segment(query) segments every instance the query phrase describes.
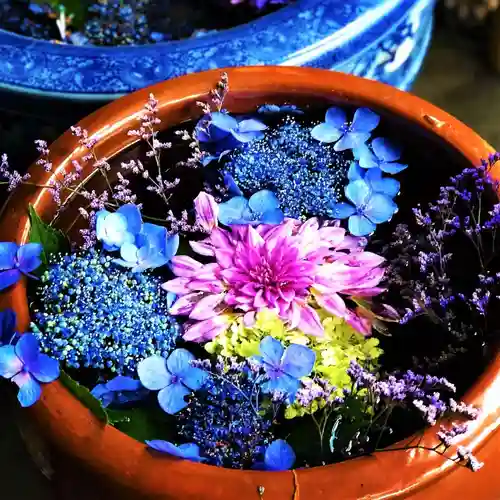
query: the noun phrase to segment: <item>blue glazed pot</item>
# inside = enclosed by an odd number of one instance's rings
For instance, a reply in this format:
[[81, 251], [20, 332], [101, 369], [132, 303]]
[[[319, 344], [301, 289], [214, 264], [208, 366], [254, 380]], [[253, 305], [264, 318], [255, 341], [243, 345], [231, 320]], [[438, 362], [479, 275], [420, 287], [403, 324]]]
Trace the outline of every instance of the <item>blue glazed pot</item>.
[[145, 46], [106, 48], [64, 45], [31, 39], [0, 30], [0, 89], [60, 99], [95, 101], [106, 101], [145, 86], [187, 73], [222, 67], [249, 65], [302, 65], [333, 69], [383, 81], [403, 89], [409, 88], [419, 70], [428, 46], [432, 27], [432, 15], [434, 0], [298, 0], [293, 4], [248, 24], [201, 38]]

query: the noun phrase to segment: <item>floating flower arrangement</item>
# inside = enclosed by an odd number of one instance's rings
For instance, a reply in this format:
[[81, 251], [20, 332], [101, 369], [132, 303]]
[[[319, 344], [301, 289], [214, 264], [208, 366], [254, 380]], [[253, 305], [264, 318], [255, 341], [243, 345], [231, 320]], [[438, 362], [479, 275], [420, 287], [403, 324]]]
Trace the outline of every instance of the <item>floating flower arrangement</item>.
[[0, 0], [0, 28], [35, 38], [76, 45], [92, 45], [105, 46], [151, 44], [165, 41], [204, 36], [225, 29], [240, 25], [274, 11], [292, 0], [100, 0], [94, 1], [78, 0]]
[[[476, 168], [458, 169], [445, 178], [433, 197], [408, 192], [420, 166], [412, 163], [412, 152], [400, 147], [380, 115], [375, 110], [334, 106], [323, 109], [263, 104], [253, 114], [233, 116], [223, 108], [229, 84], [224, 74], [208, 103], [199, 103], [201, 118], [184, 128], [159, 133], [158, 103], [151, 94], [137, 129], [128, 132], [145, 143], [145, 157], [128, 153], [116, 165], [98, 157], [95, 147], [99, 140], [78, 127], [72, 128], [102, 189], [82, 182], [83, 165], [75, 161], [48, 186], [58, 210], [52, 221], [42, 221], [31, 205], [29, 243], [0, 242], [0, 288], [4, 294], [20, 280], [27, 280], [32, 325], [29, 332], [16, 332], [14, 311], [4, 310], [0, 319], [0, 375], [17, 385], [19, 403], [26, 408], [40, 400], [44, 385], [58, 379], [103, 420], [144, 443], [152, 452], [223, 467], [274, 471], [333, 463], [380, 450], [430, 425], [437, 426], [434, 446], [411, 440], [406, 447], [428, 449], [475, 471], [483, 465], [456, 440], [479, 412], [458, 400], [471, 381], [463, 377], [463, 363], [483, 365], [494, 348], [496, 327], [490, 311], [498, 299], [497, 229], [500, 224], [500, 207], [490, 170], [500, 157], [493, 155]], [[10, 169], [4, 155], [0, 172], [11, 191], [32, 180]], [[78, 201], [80, 217], [68, 235], [56, 228], [61, 217]], [[52, 172], [49, 150], [44, 141], [38, 141], [39, 167]]]

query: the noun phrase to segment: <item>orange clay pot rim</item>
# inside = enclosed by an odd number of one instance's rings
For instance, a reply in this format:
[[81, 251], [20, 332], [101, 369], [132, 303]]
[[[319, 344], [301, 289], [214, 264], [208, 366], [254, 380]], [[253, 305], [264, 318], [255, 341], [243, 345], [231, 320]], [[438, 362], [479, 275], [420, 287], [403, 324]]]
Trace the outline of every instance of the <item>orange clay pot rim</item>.
[[[112, 459], [131, 472], [142, 469], [141, 491], [158, 487], [177, 491], [171, 498], [182, 498], [188, 486], [167, 484], [158, 478], [173, 474], [190, 477], [194, 474], [201, 481], [216, 481], [222, 489], [241, 485], [241, 498], [251, 491], [254, 496], [257, 485], [266, 485], [266, 490], [275, 491], [276, 495], [269, 498], [281, 498], [280, 491], [292, 492], [298, 478], [306, 478], [321, 485], [326, 473], [340, 495], [343, 491], [342, 478], [359, 477], [363, 488], [348, 490], [359, 498], [395, 498], [408, 493], [453, 470], [457, 466], [433, 454], [405, 450], [381, 453], [327, 466], [279, 473], [231, 470], [164, 457], [159, 458], [146, 451], [145, 445], [109, 426], [105, 426], [57, 381], [44, 386], [42, 398], [31, 410], [37, 418], [59, 416], [58, 427], [54, 433], [66, 449], [112, 474], [120, 475], [119, 467], [108, 464]], [[230, 89], [227, 108], [239, 112], [249, 109], [248, 102], [256, 103], [260, 96], [266, 96], [265, 102], [293, 102], [295, 96], [308, 97], [361, 105], [402, 118], [428, 132], [459, 151], [472, 165], [476, 165], [493, 150], [484, 140], [452, 116], [417, 97], [380, 83], [330, 71], [305, 68], [271, 67], [228, 68]], [[168, 115], [173, 114], [176, 121], [200, 115], [194, 102], [204, 100], [219, 79], [222, 69], [180, 77], [131, 94], [107, 105], [78, 124], [89, 130], [89, 135], [99, 134], [100, 139], [97, 150], [105, 150], [108, 158], [137, 142], [133, 136], [123, 140], [128, 129], [137, 128], [137, 119], [150, 92], [159, 100], [159, 116], [170, 125], [174, 124]], [[498, 355], [466, 396], [465, 401], [481, 408], [480, 416], [460, 439], [460, 443], [477, 452], [500, 423], [500, 359]], [[46, 188], [32, 188], [30, 197], [9, 201], [1, 229], [20, 244], [28, 241], [28, 218], [22, 215], [20, 201], [25, 207], [30, 202], [43, 213], [54, 208]], [[54, 171], [59, 172], [74, 159], [81, 158], [84, 152], [77, 140], [67, 132], [50, 149], [55, 152]], [[8, 292], [8, 302], [21, 316], [19, 328], [28, 326], [28, 306], [24, 281], [19, 283]], [[95, 437], [81, 444], [73, 434], [82, 421], [87, 424], [86, 435]], [[426, 429], [423, 442], [435, 443], [435, 429]], [[45, 184], [52, 174], [37, 173], [32, 169], [33, 177]], [[131, 473], [123, 481], [131, 486], [140, 474]], [[370, 476], [379, 478], [370, 487]], [[14, 207], [13, 216], [9, 215], [9, 207]], [[127, 463], [126, 452], [132, 457]]]

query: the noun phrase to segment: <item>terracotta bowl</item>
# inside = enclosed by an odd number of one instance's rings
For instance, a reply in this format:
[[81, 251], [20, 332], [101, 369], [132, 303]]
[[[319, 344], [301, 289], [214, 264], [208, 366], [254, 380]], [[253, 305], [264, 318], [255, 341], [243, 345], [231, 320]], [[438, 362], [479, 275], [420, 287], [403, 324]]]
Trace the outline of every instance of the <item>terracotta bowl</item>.
[[[105, 426], [58, 382], [44, 386], [42, 399], [27, 413], [31, 420], [37, 423], [45, 440], [63, 465], [74, 486], [85, 475], [86, 485], [99, 485], [113, 495], [106, 498], [134, 499], [283, 500], [419, 498], [427, 500], [453, 498], [489, 500], [500, 498], [500, 483], [497, 472], [500, 460], [500, 358], [496, 358], [466, 396], [466, 401], [482, 408], [481, 415], [462, 439], [462, 444], [472, 449], [487, 465], [475, 474], [432, 453], [411, 451], [388, 451], [334, 465], [284, 472], [262, 472], [229, 470], [151, 454], [145, 446], [110, 426]], [[277, 67], [251, 67], [228, 70], [231, 91], [226, 104], [231, 112], [246, 112], [265, 102], [301, 104], [316, 101], [366, 106], [427, 136], [462, 158], [463, 162], [476, 165], [493, 150], [488, 144], [458, 120], [425, 101], [382, 84], [343, 74], [313, 69]], [[150, 87], [113, 102], [83, 120], [79, 125], [101, 137], [97, 149], [99, 156], [111, 158], [136, 142], [126, 132], [137, 124], [136, 120], [151, 91], [159, 100], [162, 126], [166, 128], [199, 115], [196, 101], [203, 100], [220, 77], [219, 70], [186, 76]], [[27, 206], [31, 202], [42, 217], [49, 218], [54, 208], [48, 189], [25, 186], [9, 201], [1, 223], [1, 239], [25, 243], [28, 235]], [[52, 147], [52, 158], [56, 171], [65, 167], [74, 159], [80, 159], [84, 153], [74, 137], [67, 132]], [[2, 295], [2, 307], [11, 306], [17, 311], [20, 329], [28, 328], [29, 320], [25, 283], [21, 282]], [[34, 183], [47, 184], [51, 175], [37, 168], [32, 170]], [[423, 442], [435, 445], [434, 429], [427, 429]]]

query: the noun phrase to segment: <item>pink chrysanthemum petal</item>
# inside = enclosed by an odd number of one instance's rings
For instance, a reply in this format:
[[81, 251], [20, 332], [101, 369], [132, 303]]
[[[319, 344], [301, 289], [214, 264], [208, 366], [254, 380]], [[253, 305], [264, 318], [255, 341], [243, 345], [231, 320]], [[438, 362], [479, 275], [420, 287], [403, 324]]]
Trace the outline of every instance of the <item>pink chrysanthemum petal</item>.
[[226, 331], [230, 323], [229, 319], [225, 316], [217, 316], [210, 319], [198, 322], [186, 328], [183, 337], [185, 341], [203, 342], [207, 342], [212, 340], [225, 331]]
[[196, 305], [207, 293], [201, 292], [193, 292], [182, 296], [177, 299], [169, 310], [170, 314], [175, 315], [189, 315]]
[[305, 305], [299, 308], [300, 312], [300, 318], [298, 326], [301, 331], [306, 334], [317, 336], [324, 336], [324, 330], [320, 319], [316, 311], [310, 306]]
[[204, 256], [214, 256], [215, 252], [214, 248], [212, 244], [206, 241], [200, 241], [198, 242], [194, 241], [190, 241], [189, 243], [192, 249], [197, 253]]
[[183, 277], [179, 277], [168, 281], [162, 284], [161, 287], [165, 291], [174, 293], [177, 295], [181, 295], [186, 294], [190, 292], [190, 290], [187, 285], [192, 281], [188, 278]]
[[345, 303], [343, 299], [336, 293], [325, 295], [319, 293], [314, 295], [316, 300], [319, 306], [321, 307], [331, 314], [340, 317], [344, 317], [347, 308]]
[[196, 305], [189, 315], [190, 319], [200, 320], [204, 320], [209, 319], [220, 314], [220, 312], [224, 310], [224, 307], [217, 309], [223, 301], [225, 294], [221, 293], [222, 294], [209, 295], [200, 300]]
[[203, 268], [203, 264], [199, 262], [188, 256], [180, 255], [172, 257], [172, 270], [174, 274], [180, 277], [192, 277]]

